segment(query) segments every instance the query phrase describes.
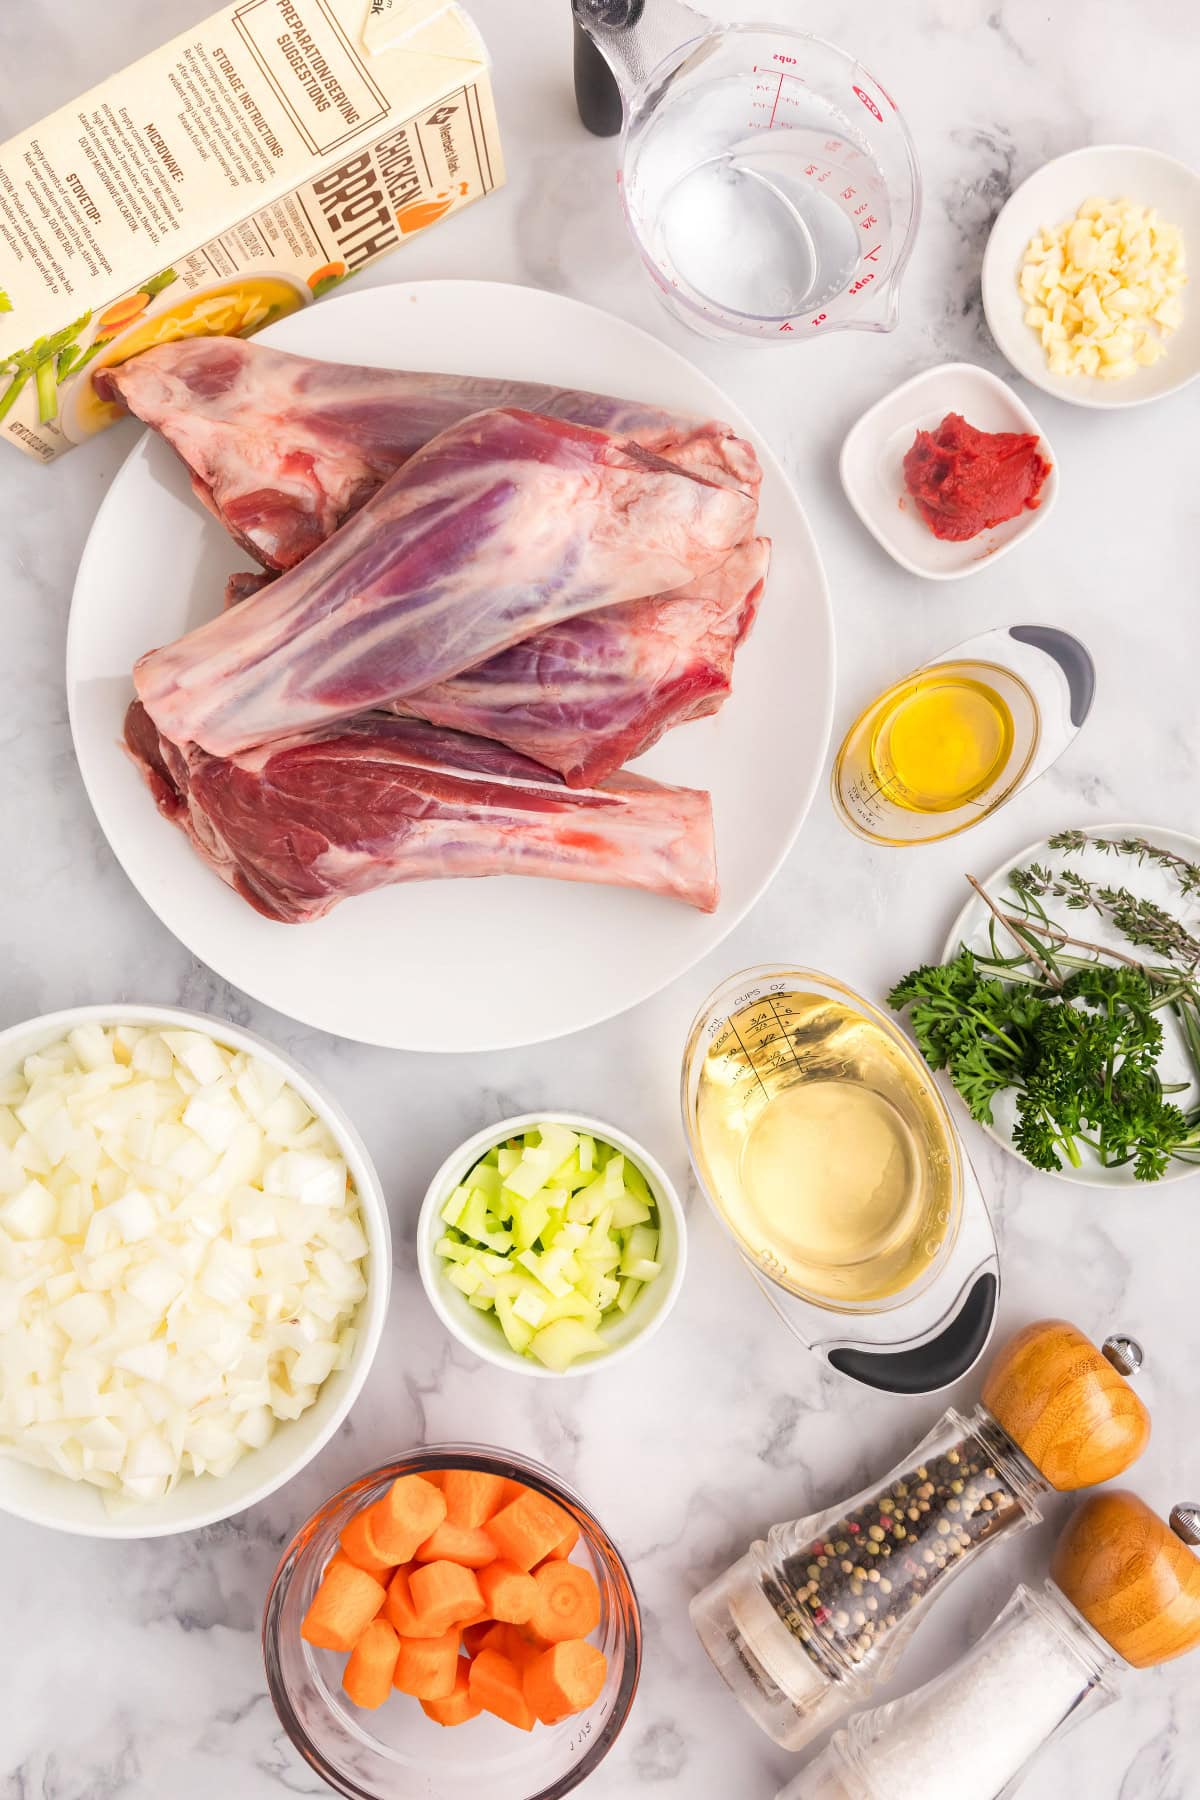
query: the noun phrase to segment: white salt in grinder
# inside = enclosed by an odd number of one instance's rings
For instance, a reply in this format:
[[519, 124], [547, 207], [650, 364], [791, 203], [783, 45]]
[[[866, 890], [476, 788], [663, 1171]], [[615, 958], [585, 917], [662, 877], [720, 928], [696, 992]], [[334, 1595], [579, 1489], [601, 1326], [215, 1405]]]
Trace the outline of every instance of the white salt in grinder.
[[1033, 1324], [1017, 1334], [996, 1359], [983, 1389], [983, 1402], [968, 1419], [953, 1409], [882, 1481], [820, 1514], [777, 1526], [691, 1603], [692, 1621], [708, 1654], [744, 1709], [784, 1748], [799, 1749], [854, 1707], [865, 1703], [877, 1683], [888, 1678], [924, 1610], [953, 1576], [992, 1543], [1039, 1521], [1038, 1498], [1049, 1490], [1070, 1491], [1108, 1481], [1139, 1457], [1150, 1438], [1149, 1415], [1127, 1380], [1141, 1364], [1141, 1351], [1129, 1338], [1109, 1338], [1102, 1353], [1076, 1326], [1056, 1319]]
[[856, 1716], [782, 1793], [778, 1800], [997, 1800], [1011, 1795], [1044, 1745], [1114, 1697], [1124, 1667], [1149, 1668], [1184, 1654], [1200, 1644], [1200, 1507], [1189, 1504], [1174, 1507], [1168, 1525], [1132, 1492], [1115, 1490], [1088, 1498], [1069, 1521], [1052, 1559], [1050, 1579], [1039, 1594], [1022, 1586], [973, 1649], [944, 1675], [899, 1700]]

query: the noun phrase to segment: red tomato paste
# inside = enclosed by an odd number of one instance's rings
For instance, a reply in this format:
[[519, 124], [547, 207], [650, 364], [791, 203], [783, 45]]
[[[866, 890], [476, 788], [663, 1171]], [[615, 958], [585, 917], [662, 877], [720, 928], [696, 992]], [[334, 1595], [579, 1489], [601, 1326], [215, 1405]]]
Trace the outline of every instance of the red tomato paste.
[[986, 529], [1018, 516], [1026, 508], [1036, 508], [1051, 465], [1039, 452], [1039, 438], [1032, 434], [982, 432], [956, 413], [948, 413], [933, 433], [919, 430], [902, 463], [906, 485], [923, 519], [937, 538], [958, 541], [971, 539]]

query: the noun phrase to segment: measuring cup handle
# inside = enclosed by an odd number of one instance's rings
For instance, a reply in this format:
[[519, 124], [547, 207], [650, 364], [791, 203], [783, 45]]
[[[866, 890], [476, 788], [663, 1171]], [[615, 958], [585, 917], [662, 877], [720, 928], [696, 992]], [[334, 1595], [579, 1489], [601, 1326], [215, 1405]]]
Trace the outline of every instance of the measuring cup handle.
[[828, 1360], [836, 1370], [883, 1392], [912, 1395], [932, 1393], [953, 1383], [968, 1372], [985, 1349], [993, 1327], [998, 1295], [998, 1277], [990, 1271], [980, 1275], [971, 1286], [956, 1317], [937, 1337], [913, 1349], [890, 1353], [846, 1347], [830, 1350]]
[[620, 131], [623, 119], [623, 105], [618, 85], [606, 60], [594, 41], [584, 29], [573, 5], [572, 9], [575, 95], [580, 119], [589, 132], [600, 137], [612, 137]]

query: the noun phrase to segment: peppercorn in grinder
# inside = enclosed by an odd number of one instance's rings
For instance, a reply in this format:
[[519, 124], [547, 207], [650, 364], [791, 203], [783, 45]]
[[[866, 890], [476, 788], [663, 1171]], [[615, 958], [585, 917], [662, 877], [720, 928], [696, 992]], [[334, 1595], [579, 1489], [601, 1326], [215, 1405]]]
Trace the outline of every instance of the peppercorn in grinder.
[[777, 1526], [690, 1604], [693, 1623], [709, 1656], [744, 1708], [783, 1747], [797, 1750], [866, 1698], [892, 1671], [923, 1610], [953, 1576], [988, 1545], [1039, 1521], [1038, 1499], [1050, 1490], [1069, 1491], [1105, 1482], [1128, 1468], [1147, 1446], [1150, 1416], [1128, 1382], [1141, 1363], [1141, 1350], [1128, 1338], [1110, 1337], [1101, 1351], [1074, 1325], [1055, 1319], [1030, 1325], [1014, 1337], [994, 1362], [983, 1390], [983, 1402], [969, 1418], [950, 1408], [931, 1432], [882, 1482], [817, 1515]]
[[1112, 1490], [1086, 1500], [1069, 1521], [1051, 1561], [1051, 1577], [1038, 1594], [1023, 1585], [968, 1654], [937, 1679], [898, 1700], [854, 1717], [780, 1796], [778, 1800], [997, 1800], [1008, 1797], [1045, 1744], [1115, 1697], [1124, 1665], [1145, 1668], [1173, 1659], [1200, 1645], [1200, 1510], [1192, 1504], [1175, 1506], [1168, 1525], [1131, 1491]]

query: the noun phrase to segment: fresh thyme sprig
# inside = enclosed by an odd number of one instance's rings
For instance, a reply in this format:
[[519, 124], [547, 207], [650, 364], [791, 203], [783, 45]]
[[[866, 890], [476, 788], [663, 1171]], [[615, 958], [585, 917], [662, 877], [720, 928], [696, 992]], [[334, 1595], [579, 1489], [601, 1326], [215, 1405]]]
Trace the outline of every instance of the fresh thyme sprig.
[[1200, 893], [1200, 866], [1177, 854], [1140, 836], [1118, 839], [1109, 839], [1078, 829], [1059, 832], [1048, 839], [1048, 847], [1068, 854], [1081, 852], [1091, 846], [1104, 854], [1115, 854], [1134, 859], [1141, 865], [1148, 861], [1170, 871], [1184, 896]]
[[1200, 965], [1200, 940], [1185, 928], [1181, 921], [1152, 900], [1134, 894], [1127, 888], [1097, 884], [1074, 870], [1052, 871], [1040, 863], [1012, 871], [1010, 881], [1017, 894], [1026, 899], [1058, 898], [1071, 910], [1092, 910], [1106, 919], [1131, 943], [1195, 967]]

